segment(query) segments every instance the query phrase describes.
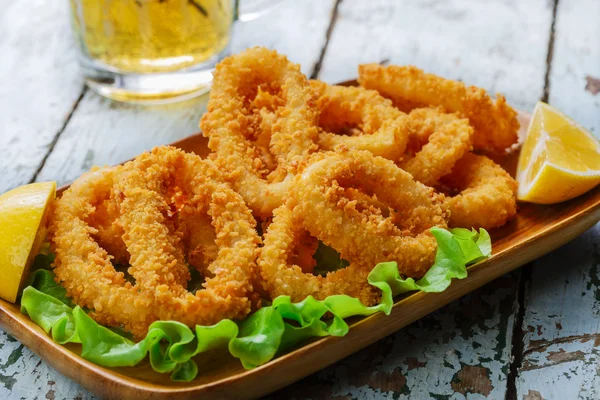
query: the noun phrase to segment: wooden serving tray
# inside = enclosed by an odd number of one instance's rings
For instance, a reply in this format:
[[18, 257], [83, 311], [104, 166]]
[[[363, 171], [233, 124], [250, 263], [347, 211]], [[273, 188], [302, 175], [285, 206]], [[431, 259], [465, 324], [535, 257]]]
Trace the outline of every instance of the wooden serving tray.
[[[455, 280], [444, 293], [414, 293], [397, 299], [390, 316], [380, 313], [364, 318], [355, 318], [346, 337], [328, 337], [316, 340], [253, 370], [245, 370], [239, 361], [225, 353], [205, 353], [196, 357], [200, 372], [194, 381], [186, 383], [171, 382], [168, 374], [159, 374], [153, 371], [147, 362], [132, 368], [103, 368], [79, 357], [80, 345], [61, 346], [55, 343], [46, 333], [19, 310], [19, 306], [0, 299], [0, 327], [15, 337], [55, 368], [102, 398], [121, 399], [230, 399], [255, 398], [272, 392], [319, 370], [363, 348], [483, 285], [567, 243], [600, 221], [600, 185], [586, 194], [570, 201], [548, 206], [520, 203], [517, 217], [504, 226], [490, 232], [493, 242], [493, 253], [490, 258], [469, 268], [469, 276], [463, 280]], [[207, 141], [199, 133], [172, 145], [203, 156], [208, 154]], [[510, 171], [514, 171], [517, 153], [500, 161]], [[522, 135], [529, 122], [529, 115], [520, 113]]]

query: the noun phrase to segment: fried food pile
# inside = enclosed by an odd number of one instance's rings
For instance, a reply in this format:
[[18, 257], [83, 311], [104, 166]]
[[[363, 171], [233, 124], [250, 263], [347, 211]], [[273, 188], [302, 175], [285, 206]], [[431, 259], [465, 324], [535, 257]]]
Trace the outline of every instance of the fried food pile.
[[[504, 152], [517, 142], [517, 113], [499, 95], [494, 103], [483, 90], [431, 75], [411, 67], [363, 65], [359, 68], [360, 87], [335, 86], [307, 79], [296, 65], [274, 51], [256, 47], [227, 58], [217, 65], [207, 111], [199, 124], [213, 154], [204, 159], [169, 146], [158, 147], [119, 167], [93, 169], [74, 182], [55, 203], [50, 230], [56, 277], [76, 304], [90, 309], [92, 318], [106, 326], [121, 326], [141, 338], [154, 320], [176, 320], [189, 326], [213, 324], [225, 318], [242, 319], [266, 301], [284, 294], [299, 302], [310, 294], [319, 300], [333, 294], [348, 294], [369, 305], [379, 302], [380, 291], [367, 283], [367, 275], [378, 262], [395, 261], [402, 277], [422, 277], [434, 261], [437, 244], [430, 232], [431, 227], [495, 228], [502, 225], [516, 213], [516, 180], [484, 154]], [[348, 266], [322, 275], [313, 274], [315, 249], [323, 244], [337, 251]], [[189, 289], [190, 272], [198, 271], [205, 280], [197, 290]]]

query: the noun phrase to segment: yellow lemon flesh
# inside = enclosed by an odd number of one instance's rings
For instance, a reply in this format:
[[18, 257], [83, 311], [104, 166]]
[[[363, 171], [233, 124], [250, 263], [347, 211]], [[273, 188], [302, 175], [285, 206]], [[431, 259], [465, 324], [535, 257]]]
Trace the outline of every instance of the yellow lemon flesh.
[[56, 197], [56, 182], [40, 182], [19, 187], [0, 195], [0, 297], [11, 302], [15, 302], [33, 260], [38, 253], [41, 245], [46, 235], [46, 227], [50, 202]]
[[571, 119], [547, 104], [539, 102], [534, 110], [525, 141], [521, 150], [517, 171], [517, 178], [519, 185], [517, 197], [519, 200], [543, 204], [550, 204], [565, 201], [585, 193], [600, 183], [600, 144], [594, 136]]

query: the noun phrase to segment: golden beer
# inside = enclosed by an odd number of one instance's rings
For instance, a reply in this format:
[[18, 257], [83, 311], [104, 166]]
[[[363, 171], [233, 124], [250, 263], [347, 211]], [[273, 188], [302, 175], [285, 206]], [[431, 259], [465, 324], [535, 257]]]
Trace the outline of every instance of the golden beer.
[[219, 61], [228, 55], [234, 21], [248, 21], [256, 18], [282, 0], [242, 0], [242, 10], [238, 11], [239, 0], [70, 0], [72, 24], [79, 49], [79, 59], [86, 84], [95, 91], [112, 99], [134, 102], [166, 102], [193, 97], [208, 91], [212, 81], [212, 70]]
[[91, 59], [124, 72], [145, 73], [175, 71], [205, 62], [225, 50], [229, 42], [234, 9], [232, 0], [71, 0], [73, 23], [83, 49]]
[[233, 0], [71, 0], [73, 23], [82, 46], [90, 58], [105, 65], [124, 71], [141, 73], [175, 71], [201, 63], [222, 52], [227, 46], [233, 21]]

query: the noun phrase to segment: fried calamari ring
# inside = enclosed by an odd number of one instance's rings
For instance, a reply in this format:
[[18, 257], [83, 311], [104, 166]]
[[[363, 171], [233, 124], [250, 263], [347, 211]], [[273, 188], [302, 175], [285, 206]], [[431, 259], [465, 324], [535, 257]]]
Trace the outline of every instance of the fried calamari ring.
[[[136, 279], [137, 285], [145, 295], [153, 297], [153, 308], [160, 320], [177, 320], [189, 326], [210, 325], [227, 318], [244, 318], [250, 311], [249, 295], [254, 291], [252, 282], [256, 274], [256, 261], [259, 239], [255, 229], [256, 223], [241, 196], [220, 181], [220, 174], [211, 162], [171, 147], [159, 147], [124, 165], [115, 185], [115, 191], [120, 199], [121, 222], [125, 232], [124, 239], [130, 254], [130, 272]], [[188, 292], [182, 278], [188, 273], [184, 255], [184, 245], [179, 235], [175, 235], [164, 222], [171, 209], [165, 195], [166, 187], [176, 187], [188, 199], [179, 212], [184, 214], [209, 216], [216, 231], [217, 258], [207, 267], [213, 276], [207, 278], [202, 289], [193, 294]]]
[[[306, 230], [296, 230], [294, 238], [294, 247], [292, 253], [289, 258], [289, 263], [298, 266], [305, 273], [312, 273], [318, 261], [313, 257], [319, 245], [319, 240], [313, 236]], [[386, 205], [378, 201], [375, 195], [370, 196], [354, 188], [345, 188], [343, 195], [344, 200], [353, 201], [357, 210], [374, 214], [388, 216], [396, 214]], [[268, 228], [272, 221], [271, 221], [263, 227], [263, 232], [267, 232]]]
[[441, 108], [422, 108], [411, 111], [407, 119], [407, 123], [410, 133], [410, 146], [416, 154], [399, 163], [400, 167], [413, 175], [414, 179], [428, 186], [434, 186], [441, 177], [449, 173], [456, 162], [466, 153], [471, 150], [473, 130], [467, 119], [462, 119], [454, 114], [445, 114]]
[[[207, 113], [201, 118], [201, 128], [205, 136], [209, 138], [209, 147], [218, 154], [215, 160], [221, 170], [227, 171], [227, 179], [246, 201], [249, 207], [260, 217], [268, 217], [276, 207], [282, 203], [288, 188], [294, 165], [316, 149], [318, 115], [314, 102], [313, 93], [306, 78], [300, 71], [299, 66], [288, 61], [286, 57], [264, 48], [256, 47], [225, 59], [216, 66]], [[252, 102], [261, 90], [283, 98], [282, 106], [278, 106], [275, 119], [271, 127], [269, 149], [276, 157], [278, 164], [274, 176], [267, 180], [260, 172], [264, 157], [247, 137], [249, 131], [256, 129], [256, 112], [252, 110]]]
[[[319, 125], [323, 130], [319, 136], [318, 143], [320, 148], [324, 150], [335, 150], [338, 146], [343, 146], [349, 149], [366, 150], [376, 155], [393, 160], [399, 159], [404, 152], [408, 139], [408, 132], [404, 119], [404, 114], [394, 107], [390, 101], [380, 96], [377, 92], [358, 87], [350, 87], [329, 85], [320, 81], [313, 80], [309, 83], [318, 95], [317, 104], [320, 113]], [[358, 128], [354, 135], [339, 134], [353, 128]]]
[[[432, 189], [414, 181], [411, 175], [396, 166], [392, 161], [373, 156], [369, 151], [355, 151], [319, 153], [312, 156], [309, 163], [300, 174], [295, 177], [287, 203], [274, 210], [274, 219], [267, 232], [259, 260], [259, 265], [270, 296], [289, 295], [295, 301], [299, 301], [310, 295], [320, 299], [335, 294], [346, 294], [358, 298], [365, 304], [375, 304], [381, 294], [367, 282], [367, 275], [377, 263], [383, 261], [397, 261], [400, 274], [413, 277], [421, 277], [434, 262], [437, 243], [427, 229], [436, 226], [446, 226], [444, 209], [440, 198]], [[305, 273], [299, 265], [294, 264], [295, 246], [304, 231], [338, 251], [343, 259], [349, 261], [349, 266], [330, 273], [323, 277]], [[372, 210], [382, 203], [389, 205], [394, 211], [394, 216]]]
[[[437, 243], [428, 230], [434, 226], [446, 226], [446, 212], [442, 204], [442, 196], [436, 195], [432, 189], [414, 181], [411, 175], [396, 166], [392, 161], [377, 157], [366, 151], [351, 151], [343, 153], [322, 153], [312, 157], [311, 163], [295, 179], [290, 195], [303, 219], [303, 224], [310, 233], [338, 251], [343, 259], [372, 267], [383, 261], [396, 261], [401, 274], [412, 277], [421, 277], [433, 263]], [[345, 201], [343, 197], [344, 187], [356, 187], [368, 194], [375, 194], [379, 201], [389, 205], [396, 214], [393, 218], [358, 209], [355, 201]]]
[[449, 226], [454, 227], [477, 228], [481, 227], [488, 229], [504, 225], [510, 218], [516, 214], [516, 193], [518, 184], [503, 168], [484, 156], [467, 153], [462, 159], [457, 162], [450, 174], [441, 179], [441, 183], [459, 194], [452, 197], [447, 197], [445, 203], [450, 211]]
[[152, 322], [158, 319], [151, 296], [139, 293], [139, 284], [133, 285], [127, 281], [123, 272], [117, 272], [111, 262], [112, 257], [93, 238], [99, 232], [86, 222], [95, 211], [94, 203], [110, 198], [117, 168], [103, 168], [84, 174], [71, 185], [56, 202], [49, 232], [52, 249], [56, 257], [53, 265], [57, 282], [61, 284], [76, 304], [94, 310], [93, 317], [100, 323], [112, 326], [122, 325], [137, 337], [143, 336]]
[[[56, 256], [54, 267], [57, 281], [63, 285], [76, 304], [93, 310], [91, 315], [97, 322], [110, 326], [123, 326], [137, 338], [144, 336], [150, 324], [159, 319], [175, 319], [192, 326], [197, 323], [210, 324], [224, 318], [242, 318], [251, 310], [248, 296], [253, 294], [252, 282], [256, 281], [256, 259], [259, 239], [254, 229], [255, 222], [240, 196], [219, 180], [215, 167], [210, 162], [172, 148], [159, 148], [121, 167], [97, 169], [83, 175], [56, 201], [50, 231], [52, 249]], [[185, 290], [190, 275], [184, 258], [185, 244], [181, 234], [189, 229], [178, 222], [179, 218], [196, 223], [190, 216], [209, 217], [216, 232], [215, 244], [218, 248], [216, 258], [207, 268], [212, 274], [195, 296]], [[128, 271], [135, 279], [135, 283], [128, 282], [123, 272], [116, 271], [112, 264], [113, 257], [93, 238], [99, 233], [89, 222], [107, 222], [99, 219], [109, 216], [101, 208], [109, 209], [107, 201], [115, 201], [119, 208], [118, 213], [111, 209], [110, 216], [118, 218], [131, 265]], [[171, 189], [177, 186], [188, 199], [173, 201]], [[110, 242], [114, 238], [107, 234], [102, 238]], [[189, 242], [204, 242], [205, 236]], [[190, 228], [196, 232], [205, 224]]]
[[363, 304], [370, 305], [376, 304], [380, 298], [380, 293], [372, 286], [368, 284], [367, 277], [373, 265], [351, 263], [348, 267], [329, 273], [325, 276], [316, 276], [295, 263], [295, 256], [298, 252], [297, 245], [299, 239], [306, 235], [302, 222], [301, 216], [297, 216], [290, 206], [285, 204], [274, 210], [274, 218], [267, 231], [259, 260], [259, 264], [267, 291], [272, 298], [282, 295], [289, 295], [294, 302], [301, 301], [310, 295], [318, 299], [323, 299], [330, 295], [339, 294], [345, 294], [359, 299]]
[[391, 99], [397, 107], [406, 112], [414, 108], [428, 106], [441, 106], [449, 112], [456, 112], [468, 118], [475, 130], [474, 139], [475, 149], [502, 153], [508, 148], [517, 143], [519, 124], [515, 110], [507, 104], [505, 98], [501, 95], [497, 95], [495, 104], [483, 89], [472, 86], [467, 86], [461, 82], [445, 79], [432, 74], [428, 74], [413, 66], [382, 66], [378, 64], [359, 65], [359, 82], [363, 87], [377, 91], [384, 97]]

